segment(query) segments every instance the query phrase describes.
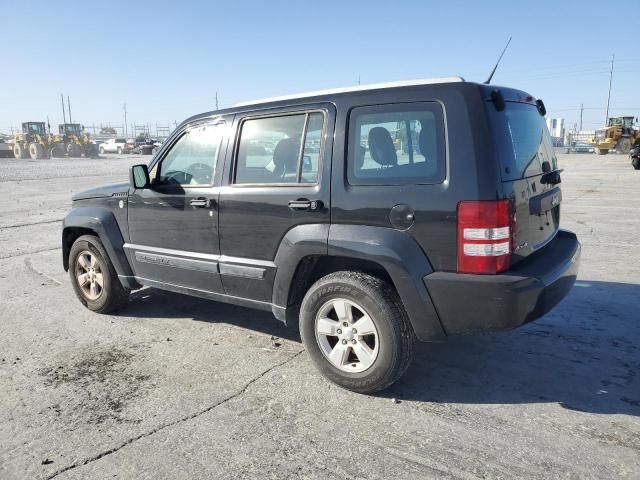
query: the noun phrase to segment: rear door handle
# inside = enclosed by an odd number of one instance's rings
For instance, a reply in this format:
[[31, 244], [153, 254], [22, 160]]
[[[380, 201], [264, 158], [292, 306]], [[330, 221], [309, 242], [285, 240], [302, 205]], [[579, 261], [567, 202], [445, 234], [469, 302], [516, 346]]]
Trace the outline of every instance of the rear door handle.
[[296, 200], [292, 200], [288, 202], [289, 208], [293, 210], [300, 210], [317, 211], [323, 208], [323, 202], [320, 200], [315, 200], [300, 199]]
[[198, 197], [200, 198], [195, 198], [190, 200], [190, 205], [194, 207], [203, 208], [210, 207], [212, 202], [211, 200], [203, 197]]

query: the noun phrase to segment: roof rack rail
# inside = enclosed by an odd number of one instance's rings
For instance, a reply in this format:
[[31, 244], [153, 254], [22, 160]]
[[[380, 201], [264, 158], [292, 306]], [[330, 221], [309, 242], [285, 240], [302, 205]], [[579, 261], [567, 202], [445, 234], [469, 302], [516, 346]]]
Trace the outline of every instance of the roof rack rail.
[[244, 106], [288, 100], [299, 99], [317, 96], [343, 93], [381, 89], [409, 86], [416, 86], [434, 84], [457, 83], [466, 81], [460, 76], [447, 77], [389, 82], [354, 86], [322, 90], [272, 97], [250, 101], [242, 102], [235, 104], [234, 107]]

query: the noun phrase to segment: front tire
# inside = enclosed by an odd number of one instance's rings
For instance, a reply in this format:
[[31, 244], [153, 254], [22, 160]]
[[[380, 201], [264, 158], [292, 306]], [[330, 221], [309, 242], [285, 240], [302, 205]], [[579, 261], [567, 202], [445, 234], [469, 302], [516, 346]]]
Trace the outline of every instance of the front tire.
[[372, 393], [385, 389], [399, 379], [411, 363], [415, 341], [415, 336], [407, 315], [394, 288], [385, 281], [365, 273], [346, 271], [331, 273], [317, 281], [307, 292], [302, 302], [300, 314], [300, 330], [305, 347], [318, 370], [331, 381], [344, 388], [360, 393]]
[[640, 158], [636, 157], [634, 157], [631, 162], [634, 169], [636, 170], [640, 170]]
[[98, 237], [91, 235], [82, 235], [74, 242], [69, 255], [69, 271], [73, 288], [80, 302], [90, 310], [100, 313], [109, 313], [127, 304], [128, 292], [119, 281], [117, 274], [101, 242]]
[[44, 149], [42, 145], [37, 143], [31, 143], [29, 146], [29, 154], [31, 158], [31, 159], [35, 160], [44, 158]]
[[27, 158], [26, 157], [25, 153], [26, 154], [25, 150], [22, 146], [22, 145], [16, 143], [13, 148], [14, 158], [19, 159]]

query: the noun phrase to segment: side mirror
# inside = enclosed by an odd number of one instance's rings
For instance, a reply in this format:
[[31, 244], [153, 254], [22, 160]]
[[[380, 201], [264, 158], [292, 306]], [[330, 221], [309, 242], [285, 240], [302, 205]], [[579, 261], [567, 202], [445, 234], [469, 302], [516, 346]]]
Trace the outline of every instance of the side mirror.
[[146, 164], [139, 164], [131, 167], [130, 172], [129, 181], [130, 179], [130, 186], [135, 189], [142, 189], [147, 188], [150, 184], [150, 180], [149, 175], [148, 168]]

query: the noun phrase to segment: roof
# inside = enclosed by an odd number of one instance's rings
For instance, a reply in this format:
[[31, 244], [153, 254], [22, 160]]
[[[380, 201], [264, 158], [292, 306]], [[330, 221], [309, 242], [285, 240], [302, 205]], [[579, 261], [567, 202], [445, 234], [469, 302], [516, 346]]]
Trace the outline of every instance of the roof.
[[234, 107], [246, 106], [250, 105], [305, 98], [326, 95], [382, 89], [410, 86], [418, 86], [425, 85], [464, 82], [464, 78], [457, 76], [439, 78], [423, 79], [400, 81], [381, 83], [354, 86], [322, 90], [308, 92], [267, 98], [245, 102], [237, 103]]

